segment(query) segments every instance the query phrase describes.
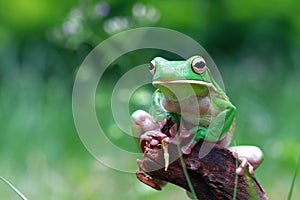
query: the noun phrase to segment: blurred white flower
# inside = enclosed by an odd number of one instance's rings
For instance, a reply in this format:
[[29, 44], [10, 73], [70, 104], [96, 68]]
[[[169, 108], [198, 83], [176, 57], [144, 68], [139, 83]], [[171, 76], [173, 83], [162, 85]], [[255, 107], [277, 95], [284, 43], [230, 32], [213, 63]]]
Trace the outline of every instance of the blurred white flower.
[[99, 2], [95, 5], [94, 10], [94, 12], [99, 16], [104, 17], [108, 15], [110, 10], [110, 7], [108, 3], [104, 2]]
[[112, 33], [124, 30], [124, 29], [128, 28], [129, 24], [128, 19], [125, 17], [124, 17], [118, 16], [120, 17], [115, 17], [105, 21], [103, 25], [104, 30], [108, 33]]

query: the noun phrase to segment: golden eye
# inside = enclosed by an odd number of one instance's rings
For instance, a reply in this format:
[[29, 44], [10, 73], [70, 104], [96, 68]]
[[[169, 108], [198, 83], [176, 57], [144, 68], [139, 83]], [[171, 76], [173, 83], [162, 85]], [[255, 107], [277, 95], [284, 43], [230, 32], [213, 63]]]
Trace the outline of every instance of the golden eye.
[[206, 64], [204, 59], [202, 57], [199, 57], [195, 58], [192, 62], [192, 68], [195, 73], [200, 74], [204, 72], [206, 68]]
[[155, 73], [155, 69], [156, 69], [155, 65], [155, 61], [153, 60], [152, 60], [149, 65], [149, 70], [152, 75]]

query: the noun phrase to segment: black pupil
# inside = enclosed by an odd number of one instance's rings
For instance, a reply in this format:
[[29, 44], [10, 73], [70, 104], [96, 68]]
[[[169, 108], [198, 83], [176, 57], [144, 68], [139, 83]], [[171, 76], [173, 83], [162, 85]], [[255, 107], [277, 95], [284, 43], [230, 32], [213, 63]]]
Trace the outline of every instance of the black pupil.
[[197, 62], [196, 62], [194, 66], [199, 69], [203, 68], [203, 66], [204, 68], [206, 64], [204, 63], [206, 62], [201, 61]]
[[150, 71], [154, 69], [154, 65], [151, 63], [150, 62], [149, 69]]

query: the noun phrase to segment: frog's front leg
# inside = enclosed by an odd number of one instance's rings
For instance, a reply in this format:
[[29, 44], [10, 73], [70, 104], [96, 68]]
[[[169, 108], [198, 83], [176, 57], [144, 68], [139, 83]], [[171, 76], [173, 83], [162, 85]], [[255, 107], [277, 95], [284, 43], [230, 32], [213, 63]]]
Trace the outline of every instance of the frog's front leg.
[[249, 172], [253, 177], [254, 175], [254, 169], [256, 169], [261, 163], [263, 159], [263, 154], [261, 150], [258, 147], [254, 146], [232, 146], [234, 147], [229, 147], [229, 149], [237, 159], [239, 159], [241, 163], [236, 170], [236, 173], [239, 175], [243, 175], [245, 168], [248, 167]]
[[[214, 102], [212, 102], [212, 106], [219, 110], [223, 110], [212, 120], [208, 128], [199, 125], [190, 130], [191, 133], [195, 133], [195, 134], [192, 140], [186, 145], [181, 148], [183, 153], [185, 154], [189, 154], [193, 148], [201, 138], [204, 138], [209, 141], [219, 143], [217, 142], [222, 141], [226, 134], [232, 134], [235, 115], [236, 113], [236, 109], [234, 105], [227, 101], [222, 99], [219, 99]], [[229, 139], [226, 143], [222, 142], [220, 144], [225, 147], [230, 143], [230, 140]]]

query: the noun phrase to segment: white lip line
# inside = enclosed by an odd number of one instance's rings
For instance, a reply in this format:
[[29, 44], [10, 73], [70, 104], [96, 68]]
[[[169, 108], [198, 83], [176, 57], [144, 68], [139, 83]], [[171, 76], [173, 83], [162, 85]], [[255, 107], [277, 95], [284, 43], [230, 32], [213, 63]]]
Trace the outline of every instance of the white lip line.
[[193, 84], [204, 85], [209, 87], [216, 91], [217, 91], [214, 85], [211, 83], [206, 82], [198, 80], [170, 80], [168, 81], [153, 81], [153, 85], [158, 84], [171, 84], [184, 83]]
[[196, 80], [169, 80], [167, 81], [153, 81], [153, 84], [157, 84], [170, 83], [185, 83], [198, 84], [211, 86], [212, 84], [213, 83], [204, 82], [206, 81]]

